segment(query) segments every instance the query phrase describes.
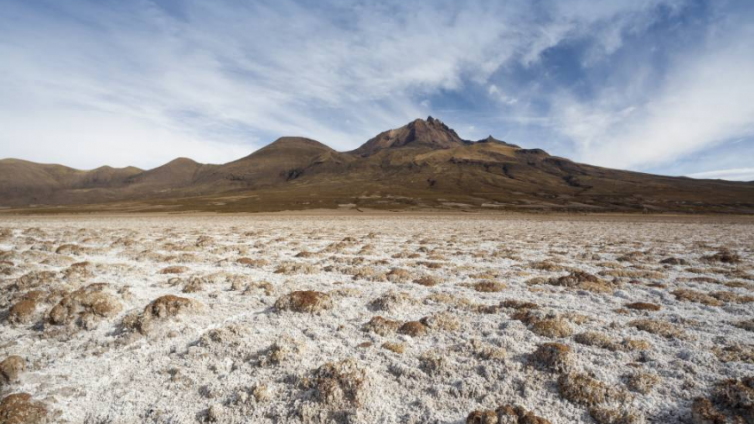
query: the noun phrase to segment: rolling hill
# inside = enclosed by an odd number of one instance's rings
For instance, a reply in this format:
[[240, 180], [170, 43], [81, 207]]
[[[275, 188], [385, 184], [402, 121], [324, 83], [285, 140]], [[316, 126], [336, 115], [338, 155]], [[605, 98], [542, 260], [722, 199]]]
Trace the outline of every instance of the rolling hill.
[[152, 170], [102, 167], [91, 171], [81, 171], [59, 165], [38, 164], [14, 159], [0, 160], [0, 206], [26, 212], [119, 210], [268, 211], [317, 208], [438, 209], [625, 212], [754, 213], [754, 183], [669, 177], [597, 167], [554, 156], [540, 149], [527, 149], [490, 137], [477, 141], [465, 140], [439, 120], [429, 117], [379, 134], [351, 152], [338, 152], [315, 140], [297, 137], [283, 137], [245, 157], [223, 165], [200, 164], [190, 159], [180, 158]]

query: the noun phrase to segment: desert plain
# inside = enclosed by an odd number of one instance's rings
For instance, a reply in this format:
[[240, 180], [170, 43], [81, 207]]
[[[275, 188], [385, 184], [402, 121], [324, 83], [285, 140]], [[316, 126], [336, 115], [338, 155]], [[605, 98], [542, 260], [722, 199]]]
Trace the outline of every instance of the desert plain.
[[624, 423], [754, 423], [754, 219], [743, 217], [544, 215], [298, 213], [259, 215], [138, 215], [0, 216], [0, 423], [324, 423]]

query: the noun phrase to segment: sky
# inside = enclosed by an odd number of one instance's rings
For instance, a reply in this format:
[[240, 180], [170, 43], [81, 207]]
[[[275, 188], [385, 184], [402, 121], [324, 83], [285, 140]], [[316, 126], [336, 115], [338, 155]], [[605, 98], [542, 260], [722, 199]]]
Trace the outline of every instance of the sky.
[[489, 135], [528, 148], [543, 148], [552, 154], [600, 166], [662, 174], [754, 181], [754, 2], [747, 0], [467, 0], [463, 1], [427, 0], [268, 0], [0, 0], [0, 156], [92, 169], [102, 165], [153, 168], [180, 156], [208, 163], [224, 163], [247, 155], [282, 136], [307, 136], [342, 151], [354, 149], [378, 133], [430, 115], [445, 122], [467, 140], [483, 139]]

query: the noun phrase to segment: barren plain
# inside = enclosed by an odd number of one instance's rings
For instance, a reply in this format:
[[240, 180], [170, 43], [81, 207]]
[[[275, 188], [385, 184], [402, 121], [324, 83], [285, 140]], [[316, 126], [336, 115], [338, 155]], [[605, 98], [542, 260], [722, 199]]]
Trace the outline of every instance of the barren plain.
[[0, 423], [329, 423], [694, 423], [753, 423], [754, 411], [754, 220], [743, 218], [696, 218], [433, 215], [161, 215], [0, 217]]

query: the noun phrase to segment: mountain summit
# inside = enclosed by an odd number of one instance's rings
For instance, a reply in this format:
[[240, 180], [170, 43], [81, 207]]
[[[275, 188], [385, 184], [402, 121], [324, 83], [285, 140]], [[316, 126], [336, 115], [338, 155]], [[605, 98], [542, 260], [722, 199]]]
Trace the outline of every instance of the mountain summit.
[[386, 131], [379, 134], [351, 153], [364, 157], [370, 156], [378, 151], [383, 149], [404, 147], [408, 146], [413, 147], [423, 146], [438, 149], [447, 149], [471, 143], [460, 138], [456, 132], [441, 121], [430, 116], [425, 120], [417, 119], [402, 127]]
[[550, 155], [539, 149], [524, 149], [491, 136], [475, 142], [466, 140], [438, 119], [428, 117], [379, 134], [352, 152], [338, 152], [317, 141], [301, 137], [283, 137], [245, 157], [226, 164], [207, 166], [182, 157], [152, 170], [99, 168], [91, 171], [81, 171], [58, 165], [47, 165], [17, 160], [0, 160], [0, 207], [46, 212], [108, 211], [211, 211], [238, 212], [347, 207], [398, 210], [418, 210], [433, 209], [620, 212], [754, 213], [754, 183], [668, 177], [597, 167]]

